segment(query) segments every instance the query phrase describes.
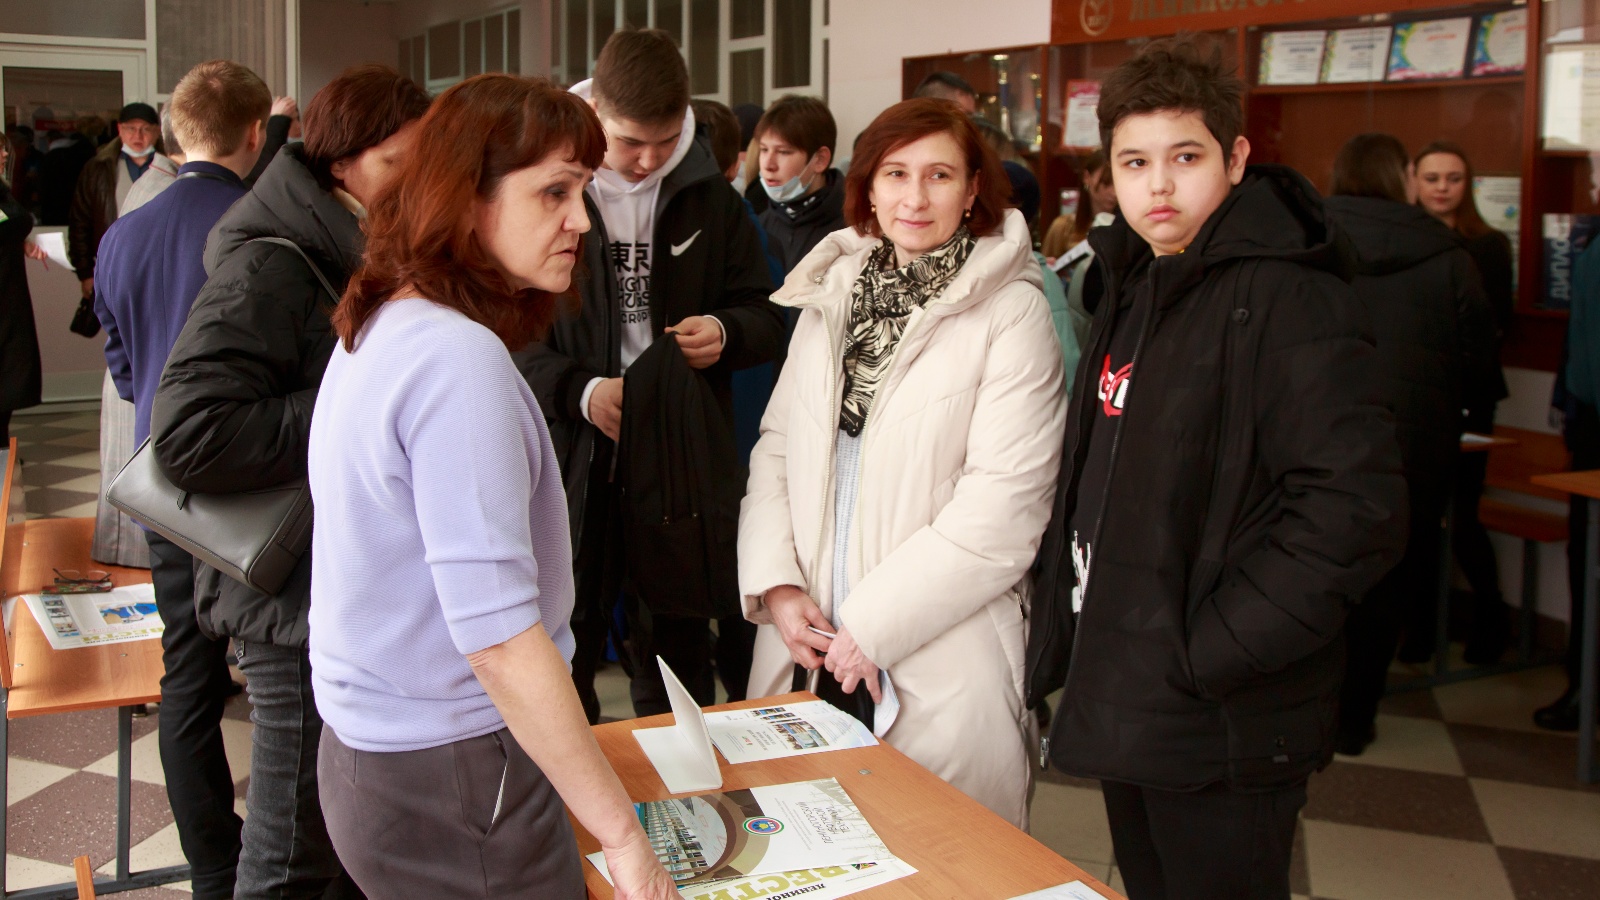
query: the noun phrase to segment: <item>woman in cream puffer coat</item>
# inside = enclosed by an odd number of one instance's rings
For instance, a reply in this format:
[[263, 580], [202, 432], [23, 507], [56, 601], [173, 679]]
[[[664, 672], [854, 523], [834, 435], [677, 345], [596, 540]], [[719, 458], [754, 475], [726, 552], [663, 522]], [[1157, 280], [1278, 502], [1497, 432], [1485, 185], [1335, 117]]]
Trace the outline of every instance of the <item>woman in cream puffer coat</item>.
[[[842, 541], [836, 533], [836, 446], [841, 433], [842, 349], [851, 317], [853, 288], [881, 239], [848, 228], [826, 237], [796, 268], [772, 300], [800, 311], [786, 363], [761, 425], [740, 518], [738, 553], [745, 615], [760, 627], [748, 696], [754, 698], [792, 691], [807, 629], [775, 626], [767, 592], [792, 585], [816, 603], [809, 623], [848, 632], [873, 666], [887, 673], [900, 709], [886, 729], [880, 703], [876, 730], [891, 744], [1018, 827], [1026, 828], [1034, 723], [1023, 702], [1024, 653], [1029, 599], [1029, 569], [1048, 519], [1060, 462], [1065, 406], [1062, 360], [1027, 228], [1019, 212], [1007, 210], [994, 233], [978, 236], [960, 270], [941, 292], [911, 313], [880, 377], [861, 441], [852, 528]], [[848, 600], [835, 617], [835, 546], [847, 547]], [[872, 212], [894, 239], [894, 222], [879, 189]]]

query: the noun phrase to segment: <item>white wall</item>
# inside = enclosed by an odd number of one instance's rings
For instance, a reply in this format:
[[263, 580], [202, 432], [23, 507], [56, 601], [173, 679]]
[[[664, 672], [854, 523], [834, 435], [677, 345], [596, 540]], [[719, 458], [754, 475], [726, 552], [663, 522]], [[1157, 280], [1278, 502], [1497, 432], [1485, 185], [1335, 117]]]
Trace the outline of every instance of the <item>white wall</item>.
[[902, 58], [1049, 42], [1050, 3], [1043, 0], [918, 0], [915, 4], [896, 0], [838, 0], [831, 4], [829, 103], [839, 127], [839, 147], [849, 148], [857, 134], [883, 109], [902, 99]]
[[349, 66], [376, 61], [392, 67], [397, 65], [399, 42], [393, 26], [394, 8], [391, 4], [363, 3], [358, 0], [300, 0], [300, 97], [296, 98], [303, 106], [319, 90]]
[[[69, 331], [68, 326], [81, 301], [81, 288], [73, 270], [56, 262], [46, 264], [33, 260], [26, 260], [26, 271], [42, 358], [43, 398], [45, 402], [99, 399], [106, 364], [103, 353], [105, 341], [104, 332], [94, 338], [85, 338]], [[33, 231], [36, 236], [47, 232], [66, 233], [65, 226], [40, 226]]]

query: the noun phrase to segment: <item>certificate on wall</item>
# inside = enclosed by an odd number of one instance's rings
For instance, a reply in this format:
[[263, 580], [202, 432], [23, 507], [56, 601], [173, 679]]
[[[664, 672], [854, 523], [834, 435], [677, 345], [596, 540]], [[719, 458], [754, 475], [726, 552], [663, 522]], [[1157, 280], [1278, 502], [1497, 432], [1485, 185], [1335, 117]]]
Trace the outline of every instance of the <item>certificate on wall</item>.
[[1546, 53], [1544, 68], [1544, 105], [1541, 133], [1545, 149], [1583, 150], [1600, 151], [1600, 44], [1573, 44]]
[[1323, 62], [1322, 83], [1347, 83], [1383, 81], [1386, 73], [1392, 32], [1390, 25], [1364, 28], [1339, 29], [1329, 34]]
[[1460, 77], [1464, 74], [1469, 41], [1472, 30], [1472, 19], [1467, 17], [1397, 24], [1394, 28], [1387, 79], [1391, 81], [1421, 80]]
[[1317, 84], [1320, 76], [1327, 32], [1323, 30], [1269, 32], [1262, 37], [1258, 83], [1264, 85], [1294, 85]]
[[1069, 149], [1096, 148], [1101, 146], [1097, 109], [1100, 97], [1100, 82], [1088, 80], [1069, 80], [1066, 87], [1065, 118], [1062, 142], [1064, 147]]
[[1471, 72], [1472, 76], [1488, 76], [1521, 73], [1525, 70], [1527, 26], [1527, 13], [1525, 8], [1482, 15], [1478, 17], [1475, 30]]
[[1519, 228], [1522, 179], [1515, 176], [1474, 176], [1473, 193], [1476, 207], [1486, 224], [1508, 235], [1515, 235]]

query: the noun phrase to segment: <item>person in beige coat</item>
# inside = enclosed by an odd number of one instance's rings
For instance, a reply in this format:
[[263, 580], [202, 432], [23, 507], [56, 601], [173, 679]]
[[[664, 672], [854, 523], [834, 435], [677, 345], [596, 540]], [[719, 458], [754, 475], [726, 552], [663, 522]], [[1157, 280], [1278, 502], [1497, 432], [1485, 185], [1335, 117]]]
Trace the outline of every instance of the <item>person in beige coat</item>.
[[1022, 695], [1031, 563], [1047, 523], [1060, 460], [1065, 401], [1062, 359], [1021, 213], [1004, 209], [1009, 186], [1001, 166], [961, 112], [946, 100], [918, 99], [889, 108], [864, 132], [848, 176], [846, 214], [854, 226], [831, 234], [799, 263], [773, 301], [801, 310], [784, 368], [762, 422], [740, 520], [738, 552], [745, 615], [760, 627], [748, 696], [760, 698], [806, 686], [867, 722], [882, 738], [1004, 818], [1026, 829], [1033, 722]]

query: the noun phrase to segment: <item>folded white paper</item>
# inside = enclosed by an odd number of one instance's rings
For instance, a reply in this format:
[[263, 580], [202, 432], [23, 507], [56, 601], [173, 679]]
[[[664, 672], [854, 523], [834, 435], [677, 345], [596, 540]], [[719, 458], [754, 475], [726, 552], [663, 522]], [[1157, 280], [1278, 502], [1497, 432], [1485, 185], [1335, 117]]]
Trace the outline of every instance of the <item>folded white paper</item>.
[[1015, 897], [1011, 900], [1105, 900], [1103, 895], [1092, 889], [1079, 879], [1066, 884]]
[[712, 790], [722, 786], [722, 778], [704, 716], [700, 708], [667, 664], [658, 656], [658, 662], [673, 711], [674, 724], [666, 727], [634, 730], [634, 735], [669, 791], [674, 794]]

